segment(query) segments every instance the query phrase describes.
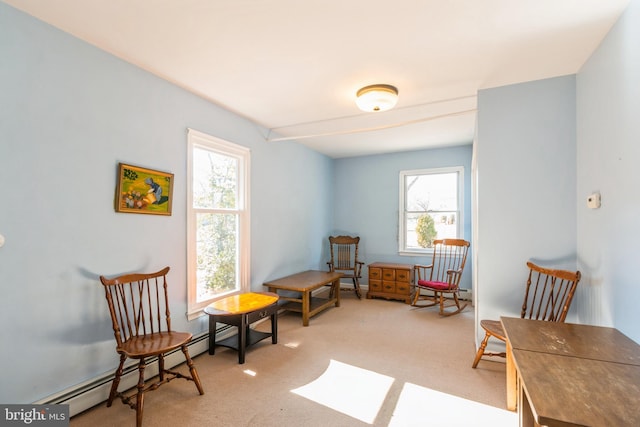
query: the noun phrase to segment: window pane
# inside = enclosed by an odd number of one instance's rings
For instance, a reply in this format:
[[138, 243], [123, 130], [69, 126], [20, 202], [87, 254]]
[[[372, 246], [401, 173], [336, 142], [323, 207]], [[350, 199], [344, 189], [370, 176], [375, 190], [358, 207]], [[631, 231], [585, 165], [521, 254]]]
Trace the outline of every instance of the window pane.
[[237, 258], [236, 260], [237, 246], [238, 218], [237, 214], [197, 214], [197, 274], [197, 289], [196, 302], [204, 301], [216, 295], [235, 290], [239, 287], [236, 272]]
[[235, 209], [237, 201], [237, 186], [238, 160], [233, 157], [194, 147], [193, 152], [193, 205], [198, 208], [221, 209]]
[[419, 214], [413, 213], [407, 214], [406, 233], [406, 238], [405, 243], [407, 249], [416, 249], [429, 248], [433, 247], [433, 240], [447, 238], [457, 238], [457, 212], [443, 212], [434, 213], [425, 213]]
[[405, 171], [400, 171], [399, 236], [399, 251], [401, 255], [410, 255], [427, 252], [432, 248], [434, 239], [459, 238], [463, 235], [462, 220], [462, 210], [463, 206], [462, 197], [464, 169], [459, 166]]
[[457, 182], [458, 178], [457, 173], [443, 173], [441, 174], [409, 175], [405, 179], [406, 197], [406, 211], [453, 211], [457, 210]]

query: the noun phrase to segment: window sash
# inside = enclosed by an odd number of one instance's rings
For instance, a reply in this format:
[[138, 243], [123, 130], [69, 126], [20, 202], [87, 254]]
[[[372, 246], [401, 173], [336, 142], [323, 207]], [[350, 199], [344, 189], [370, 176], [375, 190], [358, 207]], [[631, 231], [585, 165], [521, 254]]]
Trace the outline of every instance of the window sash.
[[[429, 214], [434, 220], [434, 227], [439, 234], [436, 238], [448, 237], [463, 238], [463, 189], [464, 167], [448, 167], [444, 168], [400, 171], [399, 188], [399, 230], [398, 239], [400, 255], [411, 255], [431, 253], [433, 249], [420, 246], [418, 242], [418, 235], [415, 231], [417, 218], [424, 214]], [[453, 200], [434, 197], [434, 200], [440, 200], [440, 206], [430, 206], [431, 199], [423, 209], [416, 209], [417, 203], [409, 203], [414, 201], [409, 194], [415, 192], [407, 188], [408, 180], [413, 177], [445, 175], [446, 174], [455, 174], [455, 193]], [[407, 208], [411, 204], [412, 209]], [[443, 231], [446, 235], [442, 235]]]
[[[250, 291], [250, 247], [249, 186], [250, 152], [247, 148], [189, 129], [188, 134], [188, 169], [187, 190], [187, 315], [189, 321], [202, 315], [204, 308], [216, 300], [226, 296]], [[194, 203], [194, 149], [207, 151], [234, 159], [236, 163], [234, 199], [233, 203], [226, 203], [203, 207], [201, 203]], [[198, 231], [203, 232], [202, 227], [197, 221], [207, 215], [211, 215], [211, 221], [231, 220], [232, 227], [222, 230], [223, 234], [233, 230], [235, 240], [229, 243], [235, 248], [233, 264], [236, 270], [231, 272], [223, 268], [218, 272], [200, 264], [208, 256], [216, 256], [199, 252], [198, 247], [201, 243], [198, 239]], [[206, 277], [212, 288], [219, 286], [218, 292], [207, 296], [203, 289], [198, 289], [198, 278]], [[219, 285], [232, 278], [235, 284], [231, 290]]]

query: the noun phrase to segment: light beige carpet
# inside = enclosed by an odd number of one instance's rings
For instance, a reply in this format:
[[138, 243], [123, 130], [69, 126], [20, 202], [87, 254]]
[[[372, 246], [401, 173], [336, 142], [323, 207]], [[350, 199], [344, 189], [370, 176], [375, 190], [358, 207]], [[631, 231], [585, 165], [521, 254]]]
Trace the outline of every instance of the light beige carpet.
[[[505, 363], [482, 360], [476, 370], [471, 368], [474, 355], [473, 307], [468, 306], [462, 314], [441, 318], [436, 307], [417, 309], [401, 302], [372, 299], [358, 300], [352, 292], [342, 292], [342, 307], [329, 309], [311, 318], [310, 325], [304, 328], [299, 313], [285, 313], [279, 317], [279, 341], [275, 346], [267, 339], [248, 349], [245, 364], [239, 366], [236, 351], [219, 347], [213, 357], [205, 353], [194, 358], [206, 394], [199, 396], [193, 383], [178, 379], [145, 396], [144, 426], [368, 426], [410, 426], [517, 425], [517, 415], [505, 410]], [[71, 427], [135, 425], [135, 412], [117, 400], [110, 409], [104, 403], [72, 418]], [[268, 330], [270, 322], [263, 322], [257, 329]]]

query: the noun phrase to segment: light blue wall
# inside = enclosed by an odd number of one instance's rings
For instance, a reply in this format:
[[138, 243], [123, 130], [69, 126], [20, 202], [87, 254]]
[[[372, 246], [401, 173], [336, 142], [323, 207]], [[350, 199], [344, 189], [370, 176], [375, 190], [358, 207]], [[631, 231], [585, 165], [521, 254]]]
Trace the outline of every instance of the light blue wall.
[[[476, 247], [477, 256], [476, 311], [478, 319], [497, 319], [502, 315], [519, 316], [527, 272], [526, 261], [534, 260], [541, 264], [571, 269], [576, 269], [576, 148], [575, 125], [575, 76], [567, 76], [480, 91], [479, 96], [478, 134], [476, 143], [478, 224]], [[484, 333], [477, 331], [482, 339]]]
[[[478, 238], [476, 243], [478, 276], [476, 309], [478, 318], [495, 318], [503, 314], [516, 314], [521, 296], [513, 287], [521, 285], [525, 260], [530, 257], [567, 261], [583, 273], [569, 319], [580, 323], [616, 327], [635, 341], [640, 342], [640, 314], [636, 303], [640, 298], [638, 251], [640, 204], [637, 187], [640, 181], [637, 160], [640, 156], [640, 80], [640, 49], [640, 0], [632, 0], [627, 9], [598, 48], [576, 76], [481, 91], [479, 97], [478, 180]], [[593, 210], [586, 207], [587, 196], [598, 191], [602, 196], [602, 208]]]
[[[260, 291], [265, 280], [304, 269], [324, 267], [323, 243], [332, 228], [332, 160], [295, 143], [266, 143], [263, 137], [265, 130], [219, 107], [9, 7], [0, 2], [0, 233], [6, 237], [6, 244], [0, 250], [0, 340], [2, 347], [0, 361], [4, 374], [0, 389], [0, 403], [30, 403], [116, 368], [117, 361], [104, 292], [98, 280], [99, 274], [112, 275], [135, 270], [157, 270], [169, 264], [173, 327], [198, 333], [206, 330], [205, 319], [186, 322], [186, 131], [189, 127], [248, 147], [252, 150], [251, 187], [252, 244], [251, 287]], [[170, 217], [115, 213], [113, 205], [117, 165], [119, 161], [175, 173], [173, 213]]]
[[[392, 262], [413, 264], [431, 261], [424, 257], [399, 256], [398, 249], [399, 172], [403, 170], [422, 169], [456, 166], [464, 166], [464, 238], [471, 241], [471, 168], [472, 148], [471, 141], [468, 145], [445, 148], [340, 159], [335, 161], [335, 177], [336, 181], [334, 201], [334, 233], [358, 235], [362, 238], [360, 258], [367, 264], [375, 262]], [[471, 277], [472, 263], [470, 255], [461, 284], [462, 288], [471, 289]], [[367, 282], [368, 274], [365, 267], [363, 282]]]
[[[640, 169], [637, 162], [640, 157], [640, 15], [640, 0], [632, 0], [628, 8], [597, 50], [577, 75], [577, 141], [578, 207], [577, 211], [578, 239], [578, 258], [583, 277], [579, 292], [580, 301], [579, 310], [580, 322], [615, 327], [640, 343], [640, 314], [637, 303], [640, 299], [640, 190]], [[595, 210], [587, 209], [586, 198], [593, 192], [601, 192], [602, 208]]]
[[[185, 188], [187, 126], [251, 148], [252, 152], [252, 289], [261, 289], [262, 281], [307, 268], [326, 268], [328, 234], [354, 232], [362, 235], [364, 261], [416, 262], [397, 255], [398, 170], [464, 164], [466, 180], [470, 179], [471, 146], [338, 160], [334, 161], [293, 143], [269, 144], [263, 141], [264, 129], [0, 3], [0, 233], [8, 239], [0, 251], [0, 342], [4, 343], [0, 363], [6, 371], [0, 387], [0, 403], [29, 403], [114, 369], [117, 363], [104, 297], [96, 276], [171, 266], [173, 320], [175, 327], [197, 333], [207, 329], [203, 321], [186, 322]], [[479, 317], [495, 318], [519, 306], [526, 259], [557, 260], [578, 266], [584, 273], [572, 314], [582, 323], [614, 325], [640, 343], [636, 252], [638, 229], [637, 167], [640, 111], [639, 0], [632, 0], [628, 10], [577, 77], [571, 76], [480, 92], [477, 152], [478, 201], [477, 236]], [[112, 210], [118, 161], [170, 171], [177, 176], [172, 217], [118, 214]], [[585, 209], [585, 197], [592, 191], [602, 191], [603, 207], [597, 211]], [[465, 236], [471, 237], [471, 213], [465, 211]], [[465, 202], [469, 207], [471, 186], [465, 184]]]

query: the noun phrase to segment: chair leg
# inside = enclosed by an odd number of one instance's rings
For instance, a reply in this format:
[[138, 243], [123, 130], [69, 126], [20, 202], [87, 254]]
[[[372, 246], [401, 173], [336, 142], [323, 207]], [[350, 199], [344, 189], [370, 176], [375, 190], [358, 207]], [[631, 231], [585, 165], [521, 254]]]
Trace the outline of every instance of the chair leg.
[[417, 304], [419, 300], [421, 295], [420, 292], [420, 288], [416, 287], [412, 303], [410, 304], [413, 306], [420, 307], [422, 307]]
[[136, 410], [136, 426], [141, 427], [142, 425], [143, 412], [144, 398], [144, 371], [146, 367], [145, 358], [141, 358], [139, 364], [139, 380], [137, 385]]
[[461, 306], [458, 297], [456, 293], [453, 293], [453, 297], [454, 303], [457, 309], [454, 311], [444, 311], [444, 306], [445, 308], [444, 302], [446, 299], [443, 292], [440, 292], [440, 315], [445, 316], [450, 316], [461, 312], [467, 305], [465, 302], [465, 304]]
[[195, 383], [200, 395], [204, 395], [204, 391], [198, 374], [194, 364], [188, 352], [187, 346], [183, 345], [181, 349], [184, 355], [192, 377], [194, 382]]
[[480, 360], [484, 354], [490, 335], [487, 331], [483, 340], [476, 354], [475, 358], [473, 362], [472, 368], [476, 368]]
[[454, 293], [453, 295], [455, 303], [458, 308], [457, 312], [460, 312], [469, 304], [465, 303], [465, 304], [461, 306], [460, 303], [457, 293]]
[[460, 312], [462, 309], [460, 305], [460, 303], [458, 297], [456, 293], [454, 293], [453, 296], [454, 302], [457, 308], [457, 311], [455, 312]]
[[159, 353], [158, 358], [159, 380], [160, 382], [164, 381], [165, 367], [164, 359], [164, 355]]
[[[429, 295], [422, 295], [420, 292], [420, 288], [416, 287], [412, 303], [411, 304], [412, 306], [420, 308], [430, 307], [439, 304], [438, 296], [438, 292], [433, 290], [424, 290], [428, 292], [433, 292], [433, 296]], [[418, 300], [419, 302], [422, 296], [423, 298], [421, 299], [429, 301], [425, 304], [418, 304]]]
[[112, 405], [113, 401], [117, 394], [117, 389], [119, 385], [120, 380], [123, 373], [123, 367], [126, 357], [123, 353], [120, 357], [120, 362], [118, 367], [115, 373], [106, 407], [110, 407]]
[[360, 298], [361, 300], [361, 292], [359, 283], [359, 279], [356, 277], [355, 277], [351, 280], [353, 280], [354, 288], [356, 294], [359, 300]]

